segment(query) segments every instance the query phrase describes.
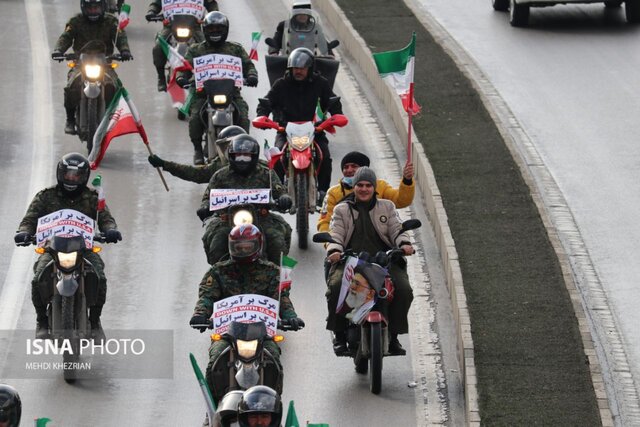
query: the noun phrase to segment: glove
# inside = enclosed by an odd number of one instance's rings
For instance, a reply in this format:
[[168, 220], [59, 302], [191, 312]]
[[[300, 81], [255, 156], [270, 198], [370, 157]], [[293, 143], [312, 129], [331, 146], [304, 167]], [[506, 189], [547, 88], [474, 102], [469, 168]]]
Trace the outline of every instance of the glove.
[[293, 203], [291, 197], [287, 195], [282, 195], [281, 197], [277, 199], [276, 204], [279, 210], [284, 211], [286, 211], [290, 209]]
[[244, 84], [247, 86], [252, 87], [256, 87], [258, 84], [258, 79], [257, 75], [251, 74], [245, 80]]
[[33, 237], [29, 232], [24, 231], [20, 231], [15, 234], [14, 238], [14, 242], [18, 245], [25, 246], [31, 241]]
[[63, 55], [62, 51], [56, 50], [51, 53], [52, 60], [53, 59], [57, 59]]
[[148, 158], [149, 163], [154, 167], [158, 168], [159, 167], [164, 167], [165, 161], [158, 156], [154, 154], [152, 156], [151, 154]]
[[[191, 319], [189, 323], [191, 325], [208, 325], [209, 321], [206, 316], [202, 315], [194, 315]], [[202, 333], [206, 331], [207, 327], [208, 326], [200, 326], [194, 329], [197, 329]]]
[[183, 88], [189, 84], [189, 80], [187, 77], [183, 76], [179, 76], [177, 77], [176, 78], [176, 83], [182, 88]]
[[133, 57], [130, 51], [128, 50], [124, 50], [120, 52], [121, 58], [122, 61], [126, 61], [133, 60]]
[[121, 241], [122, 240], [122, 236], [120, 232], [116, 229], [111, 229], [106, 231], [105, 235], [105, 239], [106, 243], [117, 243], [117, 241]]
[[145, 18], [149, 23], [156, 15], [156, 13], [152, 11], [148, 11], [146, 15], [145, 14]]
[[212, 215], [213, 213], [214, 212], [210, 211], [208, 207], [203, 207], [205, 208], [199, 208], [196, 213], [197, 213], [197, 216], [203, 221]]
[[296, 331], [303, 328], [305, 326], [305, 322], [300, 318], [296, 317], [294, 318], [288, 319], [285, 321], [289, 324], [289, 329], [293, 331]]

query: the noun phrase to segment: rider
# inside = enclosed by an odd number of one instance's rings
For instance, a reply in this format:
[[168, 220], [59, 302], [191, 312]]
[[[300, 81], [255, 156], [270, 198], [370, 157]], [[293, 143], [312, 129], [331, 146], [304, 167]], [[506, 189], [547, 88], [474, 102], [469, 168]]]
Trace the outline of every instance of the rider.
[[0, 427], [19, 427], [21, 416], [21, 400], [17, 391], [11, 386], [4, 384], [0, 384]]
[[[218, 211], [209, 211], [211, 189], [249, 189], [270, 188], [272, 197], [280, 211], [287, 211], [292, 206], [292, 200], [286, 193], [278, 177], [265, 166], [257, 162], [260, 151], [259, 143], [251, 135], [241, 134], [232, 138], [228, 150], [228, 158], [229, 164], [216, 172], [212, 177], [203, 195], [201, 207], [198, 211], [198, 216], [203, 220], [212, 215], [202, 239], [209, 264], [213, 264], [221, 260], [227, 253], [227, 238], [230, 228], [229, 221], [224, 210]], [[254, 222], [263, 232], [268, 242], [266, 253], [268, 260], [279, 265], [281, 253], [286, 255], [289, 251], [291, 236], [291, 228], [282, 217], [266, 209], [259, 208]]]
[[[270, 101], [266, 103], [259, 103], [257, 110], [257, 116], [267, 116], [273, 111], [275, 120], [283, 127], [289, 122], [305, 122], [314, 120], [318, 103], [323, 112], [328, 112], [332, 114], [342, 114], [342, 107], [340, 101], [329, 102], [335, 95], [327, 79], [314, 71], [314, 55], [308, 48], [297, 48], [289, 55], [285, 75], [274, 82], [272, 87], [265, 98]], [[318, 187], [319, 193], [318, 202], [322, 202], [324, 196], [330, 185], [332, 168], [327, 136], [323, 132], [315, 135], [315, 141], [321, 149], [322, 157], [318, 173]], [[274, 144], [281, 150], [286, 142], [286, 134], [278, 133]], [[282, 162], [278, 162], [275, 167], [276, 172], [283, 181], [285, 171]]]
[[[385, 251], [397, 246], [407, 255], [413, 254], [414, 250], [406, 233], [397, 234], [401, 231], [401, 223], [393, 202], [376, 198], [375, 189], [377, 180], [374, 171], [365, 166], [359, 168], [354, 176], [354, 191], [336, 206], [331, 223], [330, 236], [337, 242], [327, 245], [327, 259], [334, 265], [330, 274], [326, 296], [328, 306], [327, 329], [334, 331], [334, 350], [338, 355], [347, 351], [345, 330], [347, 325], [345, 318], [335, 314], [343, 277], [344, 265], [337, 265], [344, 251], [349, 250], [359, 253], [363, 250], [374, 256], [378, 251]], [[388, 267], [394, 286], [394, 297], [389, 307], [388, 315], [389, 327], [389, 350], [391, 354], [406, 354], [397, 337], [400, 334], [408, 333], [407, 315], [413, 298], [413, 294], [406, 269], [406, 261], [393, 263]]]
[[[80, 0], [81, 9], [82, 13], [74, 16], [68, 21], [63, 32], [57, 42], [51, 55], [53, 59], [59, 58], [72, 46], [74, 53], [79, 54], [88, 43], [94, 41], [102, 42], [106, 48], [105, 55], [113, 55], [114, 43], [121, 54], [122, 61], [127, 61], [133, 59], [128, 43], [125, 31], [118, 29], [118, 20], [115, 16], [105, 13], [107, 9], [106, 0]], [[79, 77], [81, 71], [78, 66], [69, 70], [67, 85], [64, 90], [64, 105], [66, 113], [65, 134], [76, 134], [75, 112], [80, 100], [81, 83]], [[117, 75], [111, 67], [107, 67], [105, 71], [112, 83], [105, 88], [105, 102], [108, 104], [115, 93], [115, 87], [117, 80]]]
[[[316, 18], [311, 13], [311, 2], [308, 0], [296, 0], [293, 4], [289, 19], [281, 21], [277, 24], [276, 30], [272, 38], [277, 47], [269, 46], [268, 51], [269, 54], [278, 54], [283, 47], [284, 36], [291, 31], [296, 32], [307, 33], [314, 28], [319, 28], [319, 22], [316, 22]], [[327, 54], [333, 56], [332, 50], [328, 49]], [[289, 47], [292, 49], [299, 47], [294, 45]], [[321, 29], [318, 33], [322, 34]]]
[[[298, 317], [289, 296], [289, 290], [284, 290], [279, 296], [279, 286], [280, 274], [278, 266], [260, 258], [263, 242], [263, 236], [259, 229], [253, 224], [241, 224], [233, 228], [228, 236], [228, 248], [231, 259], [213, 265], [203, 278], [199, 286], [199, 298], [190, 321], [190, 325], [203, 325], [208, 323], [213, 311], [214, 302], [233, 296], [243, 294], [254, 294], [267, 296], [280, 301], [279, 317], [286, 322], [292, 330], [297, 330], [304, 326], [304, 321]], [[211, 378], [213, 366], [216, 359], [229, 345], [225, 340], [213, 341], [208, 352], [210, 357], [207, 369], [207, 378], [211, 387], [213, 382]], [[280, 368], [280, 349], [274, 341], [265, 341], [264, 346], [274, 357]], [[204, 332], [206, 328], [201, 326], [200, 331]]]
[[262, 385], [257, 385], [246, 390], [238, 406], [238, 418], [240, 427], [279, 427], [281, 422], [283, 409], [280, 396], [272, 388]]
[[[36, 194], [19, 226], [14, 238], [15, 244], [27, 244], [32, 241], [36, 230], [39, 218], [62, 209], [72, 209], [80, 212], [96, 220], [100, 229], [105, 235], [106, 243], [115, 243], [123, 239], [117, 228], [116, 223], [107, 206], [98, 213], [98, 192], [88, 188], [87, 184], [90, 173], [89, 161], [82, 155], [78, 153], [70, 153], [63, 156], [57, 166], [57, 185], [43, 190]], [[41, 273], [52, 259], [51, 255], [46, 252], [39, 257], [34, 266], [34, 277], [32, 281], [32, 300], [37, 315], [36, 338], [45, 339], [48, 335], [47, 301], [41, 295], [41, 287], [46, 284], [40, 283], [38, 279]], [[104, 339], [104, 333], [101, 326], [100, 318], [103, 306], [106, 300], [107, 282], [104, 272], [104, 263], [98, 254], [93, 252], [88, 252], [84, 255], [93, 267], [98, 278], [98, 297], [96, 305], [91, 306], [89, 319], [91, 324], [92, 334], [95, 339]]]
[[[158, 80], [157, 89], [161, 92], [167, 90], [167, 84], [164, 70], [167, 58], [159, 44], [155, 43], [152, 52], [153, 62], [157, 72]], [[154, 0], [149, 4], [145, 19], [150, 21], [162, 12], [162, 0]], [[162, 30], [156, 34], [156, 38], [162, 38], [167, 42], [171, 34], [171, 23], [168, 21], [164, 21]], [[218, 4], [216, 0], [203, 0], [205, 9], [209, 12], [214, 11], [218, 11]], [[205, 40], [201, 28], [193, 28], [193, 38], [197, 44]]]
[[[353, 177], [358, 168], [362, 166], [370, 166], [370, 159], [364, 154], [357, 151], [353, 151], [346, 154], [341, 161], [341, 168], [343, 175], [339, 183], [331, 187], [327, 193], [322, 206], [317, 224], [317, 231], [322, 232], [329, 231], [329, 224], [336, 204], [353, 191]], [[413, 179], [414, 169], [412, 162], [407, 162], [404, 167], [403, 172], [403, 177], [397, 189], [392, 187], [388, 182], [382, 179], [378, 179], [375, 188], [378, 198], [390, 200], [400, 209], [408, 206], [412, 203], [415, 192], [415, 183]]]
[[[241, 58], [244, 81], [245, 86], [255, 87], [258, 83], [258, 76], [256, 68], [245, 50], [240, 44], [226, 41], [229, 31], [229, 19], [220, 12], [210, 12], [205, 16], [202, 28], [205, 38], [204, 42], [191, 45], [184, 58], [193, 66], [193, 59], [202, 56], [212, 54], [223, 54]], [[189, 135], [194, 148], [194, 164], [204, 164], [204, 154], [202, 148], [202, 136], [206, 129], [201, 117], [201, 109], [206, 105], [206, 95], [203, 91], [197, 92], [192, 103], [189, 124]], [[239, 114], [238, 124], [248, 132], [249, 131], [248, 106], [240, 94], [240, 89], [236, 87], [233, 100]], [[182, 87], [186, 86], [194, 73], [188, 71], [180, 71], [176, 78], [177, 83]]]
[[192, 166], [169, 161], [165, 160], [154, 154], [149, 156], [148, 160], [151, 165], [155, 167], [160, 167], [164, 170], [181, 179], [197, 183], [208, 183], [215, 172], [228, 164], [227, 155], [227, 151], [230, 140], [234, 136], [247, 133], [244, 129], [236, 125], [230, 125], [221, 130], [218, 135], [218, 139], [216, 142], [216, 148], [218, 151], [218, 155], [205, 165]]

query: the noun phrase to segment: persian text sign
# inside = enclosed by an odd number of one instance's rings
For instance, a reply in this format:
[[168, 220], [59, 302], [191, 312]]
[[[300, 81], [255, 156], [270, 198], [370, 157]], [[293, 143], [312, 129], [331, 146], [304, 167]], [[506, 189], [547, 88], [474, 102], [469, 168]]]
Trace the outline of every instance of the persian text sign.
[[95, 221], [87, 215], [72, 209], [62, 209], [47, 215], [38, 219], [38, 223], [36, 231], [36, 242], [38, 247], [43, 247], [47, 240], [54, 236], [62, 236], [66, 237], [83, 236], [87, 248], [93, 247], [93, 240], [95, 225]]
[[174, 15], [190, 15], [194, 16], [199, 20], [203, 20], [206, 10], [203, 4], [203, 0], [162, 0], [162, 13], [166, 20], [171, 20]]
[[220, 210], [234, 205], [243, 204], [266, 204], [270, 202], [270, 189], [212, 189], [210, 193], [210, 211]]
[[274, 336], [276, 332], [279, 309], [279, 301], [262, 295], [249, 294], [240, 295], [229, 297], [214, 303], [212, 319], [213, 321], [213, 333], [222, 334], [226, 332], [233, 321], [244, 323], [254, 323], [262, 321], [265, 325], [269, 336]]
[[196, 85], [196, 89], [202, 88], [205, 81], [212, 79], [230, 79], [235, 81], [235, 87], [242, 87], [243, 83], [243, 77], [242, 62], [241, 58], [235, 56], [220, 54], [209, 54], [194, 58], [193, 63]]

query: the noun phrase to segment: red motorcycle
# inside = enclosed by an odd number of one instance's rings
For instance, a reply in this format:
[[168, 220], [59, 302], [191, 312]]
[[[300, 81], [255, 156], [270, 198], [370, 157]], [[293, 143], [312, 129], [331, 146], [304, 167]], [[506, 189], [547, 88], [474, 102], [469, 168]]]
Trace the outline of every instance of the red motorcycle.
[[280, 133], [285, 133], [287, 141], [282, 149], [288, 192], [293, 201], [293, 206], [289, 211], [296, 214], [296, 230], [298, 234], [298, 247], [306, 250], [309, 227], [309, 214], [316, 211], [317, 185], [318, 166], [322, 159], [322, 152], [314, 141], [316, 133], [326, 131], [333, 132], [335, 127], [344, 127], [348, 122], [347, 116], [335, 114], [319, 123], [309, 122], [290, 122], [284, 127], [265, 116], [258, 117], [252, 121], [253, 126], [259, 129], [275, 129]]

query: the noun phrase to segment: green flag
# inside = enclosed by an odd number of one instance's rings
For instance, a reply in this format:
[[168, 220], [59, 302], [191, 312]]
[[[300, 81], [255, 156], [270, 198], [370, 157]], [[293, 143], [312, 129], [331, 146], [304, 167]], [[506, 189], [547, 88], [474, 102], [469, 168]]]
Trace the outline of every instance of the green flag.
[[321, 423], [319, 424], [315, 424], [307, 423], [306, 427], [329, 427], [329, 424]]
[[210, 422], [212, 421], [216, 410], [216, 408], [211, 392], [207, 383], [201, 371], [193, 354], [191, 353], [189, 355], [194, 372], [200, 385], [201, 390], [207, 406], [207, 410]]
[[34, 420], [35, 422], [35, 427], [46, 427], [46, 424], [50, 421], [52, 421], [48, 418], [38, 418]]
[[294, 400], [290, 401], [290, 402], [284, 427], [300, 427], [299, 421], [298, 421], [295, 410], [294, 405]]

